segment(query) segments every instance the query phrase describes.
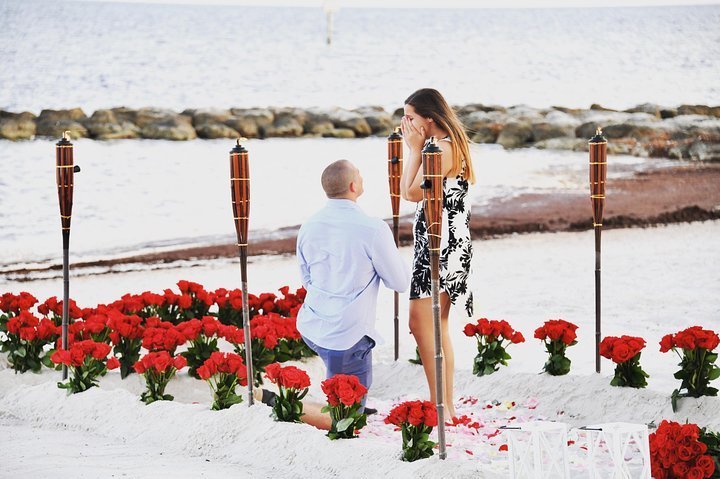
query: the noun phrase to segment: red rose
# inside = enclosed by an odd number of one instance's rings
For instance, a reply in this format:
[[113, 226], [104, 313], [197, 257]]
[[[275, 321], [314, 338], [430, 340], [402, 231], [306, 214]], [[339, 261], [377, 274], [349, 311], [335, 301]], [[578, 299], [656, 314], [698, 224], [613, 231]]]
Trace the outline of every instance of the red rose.
[[292, 388], [298, 390], [302, 390], [308, 388], [310, 385], [310, 379], [306, 372], [293, 366], [288, 366], [281, 369], [280, 377], [282, 386], [286, 388]]
[[633, 357], [630, 349], [626, 343], [622, 342], [615, 343], [613, 350], [613, 355], [612, 359], [617, 363], [623, 363], [627, 361]]
[[397, 426], [401, 426], [405, 422], [407, 421], [408, 411], [407, 401], [399, 405], [395, 406], [390, 412], [384, 421], [387, 424], [392, 424]]
[[510, 341], [514, 344], [525, 342], [525, 339], [522, 333], [518, 331], [517, 331], [512, 334]]
[[565, 329], [563, 332], [561, 340], [567, 345], [571, 344], [576, 340], [577, 336], [574, 330], [569, 329]]
[[142, 361], [138, 361], [133, 365], [133, 369], [139, 374], [143, 374], [146, 370], [145, 366], [143, 365]]
[[608, 336], [603, 339], [600, 344], [600, 355], [608, 359], [612, 359], [612, 355], [613, 347], [615, 343], [618, 339], [617, 337]]
[[204, 316], [202, 322], [203, 334], [207, 337], [211, 337], [215, 335], [218, 331], [218, 321], [214, 317], [210, 316]]
[[715, 464], [712, 458], [707, 455], [703, 455], [696, 459], [696, 464], [695, 462], [696, 467], [700, 468], [704, 473], [704, 477], [711, 477], [715, 470]]
[[680, 446], [677, 451], [678, 457], [681, 461], [688, 461], [693, 458], [694, 454], [691, 448], [686, 446]]
[[477, 331], [475, 325], [471, 323], [467, 324], [466, 324], [463, 330], [464, 334], [469, 337], [473, 336], [475, 335]]
[[186, 294], [182, 294], [178, 299], [178, 306], [182, 309], [189, 309], [192, 304], [192, 297]]
[[81, 366], [84, 363], [86, 355], [83, 351], [82, 347], [78, 346], [77, 347], [77, 343], [71, 346], [70, 353], [70, 365], [77, 367]]
[[156, 371], [160, 373], [164, 372], [171, 366], [173, 361], [171, 357], [167, 351], [163, 351], [156, 354], [154, 358], [153, 365]]
[[534, 337], [541, 340], [545, 340], [547, 336], [547, 334], [544, 327], [541, 327], [536, 329], [534, 333]]
[[196, 371], [199, 377], [204, 380], [208, 380], [211, 376], [211, 374], [209, 368], [205, 365], [201, 365], [203, 366], [198, 367]]
[[423, 412], [425, 417], [424, 424], [429, 427], [433, 427], [437, 426], [438, 422], [437, 412], [436, 405], [429, 401], [423, 401]]
[[680, 462], [673, 465], [672, 470], [673, 475], [679, 478], [685, 478], [690, 468], [685, 462]]
[[691, 467], [687, 473], [684, 477], [687, 479], [703, 479], [705, 476], [704, 470], [698, 467]]
[[181, 292], [181, 293], [185, 293], [189, 292], [190, 288], [189, 282], [186, 280], [179, 280], [177, 284], [178, 287]]
[[114, 356], [107, 360], [107, 368], [110, 370], [116, 369], [120, 367], [120, 364], [118, 359]]
[[422, 405], [419, 401], [414, 401], [411, 405], [409, 410], [408, 417], [408, 421], [411, 425], [416, 426], [420, 426], [424, 421], [424, 415]]
[[64, 364], [69, 365], [71, 361], [70, 351], [59, 349], [54, 352], [51, 357], [51, 361], [56, 364]]
[[183, 368], [187, 365], [187, 361], [185, 357], [180, 355], [173, 358], [173, 367], [174, 367], [179, 370]]

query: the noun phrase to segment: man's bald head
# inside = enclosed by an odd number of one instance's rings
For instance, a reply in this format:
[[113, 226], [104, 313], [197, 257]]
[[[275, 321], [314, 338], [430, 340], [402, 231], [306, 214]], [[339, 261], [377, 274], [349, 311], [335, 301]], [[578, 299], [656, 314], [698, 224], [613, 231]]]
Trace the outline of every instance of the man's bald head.
[[329, 165], [323, 172], [321, 178], [321, 184], [328, 198], [339, 198], [347, 196], [350, 192], [350, 184], [356, 180], [357, 174], [357, 169], [349, 160], [338, 160]]

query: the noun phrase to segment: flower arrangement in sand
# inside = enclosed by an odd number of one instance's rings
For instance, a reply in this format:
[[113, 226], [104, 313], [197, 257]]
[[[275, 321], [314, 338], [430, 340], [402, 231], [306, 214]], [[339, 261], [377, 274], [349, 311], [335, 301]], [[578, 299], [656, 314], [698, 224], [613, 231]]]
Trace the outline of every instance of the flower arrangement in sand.
[[619, 337], [608, 336], [603, 339], [600, 344], [600, 355], [613, 361], [616, 365], [614, 376], [610, 384], [614, 386], [624, 387], [643, 388], [647, 386], [647, 379], [649, 376], [642, 368], [640, 364], [641, 351], [645, 348], [646, 343], [643, 338], [623, 335]]

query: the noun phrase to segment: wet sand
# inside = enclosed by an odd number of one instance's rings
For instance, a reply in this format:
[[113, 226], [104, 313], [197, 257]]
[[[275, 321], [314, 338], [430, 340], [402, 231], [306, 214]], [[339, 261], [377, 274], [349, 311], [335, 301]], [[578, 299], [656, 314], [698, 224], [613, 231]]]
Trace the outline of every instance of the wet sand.
[[[720, 219], [720, 164], [697, 164], [640, 172], [631, 177], [609, 181], [603, 223], [603, 229], [652, 226], [654, 225]], [[589, 193], [549, 193], [545, 194], [525, 194], [497, 201], [481, 208], [474, 208], [471, 223], [472, 239], [490, 238], [514, 233], [580, 231], [592, 229], [592, 220]], [[136, 264], [166, 266], [178, 261], [213, 259], [238, 256], [237, 248], [232, 244], [195, 247], [88, 262], [74, 263], [73, 268], [109, 268], [114, 266]], [[294, 254], [298, 225], [275, 231], [272, 238], [250, 238], [249, 255], [261, 255]], [[16, 281], [29, 280], [34, 273], [61, 270], [60, 264], [44, 268], [7, 270], [5, 274], [12, 275]], [[412, 244], [412, 217], [406, 216], [400, 219], [400, 244], [405, 245]]]

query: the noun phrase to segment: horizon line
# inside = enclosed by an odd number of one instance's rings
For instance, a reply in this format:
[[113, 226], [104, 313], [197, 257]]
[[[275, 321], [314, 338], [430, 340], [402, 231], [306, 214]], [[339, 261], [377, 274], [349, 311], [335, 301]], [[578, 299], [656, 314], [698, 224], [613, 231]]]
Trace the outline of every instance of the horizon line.
[[612, 0], [608, 1], [592, 0], [488, 0], [484, 2], [461, 0], [446, 0], [443, 5], [437, 5], [437, 1], [429, 0], [396, 0], [391, 3], [380, 0], [301, 0], [297, 1], [289, 0], [127, 0], [63, 0], [93, 3], [118, 3], [133, 4], [172, 5], [223, 6], [278, 7], [311, 8], [327, 8], [334, 11], [341, 9], [403, 9], [412, 10], [435, 9], [555, 9], [612, 8], [690, 7], [709, 6], [720, 6], [720, 0]]

